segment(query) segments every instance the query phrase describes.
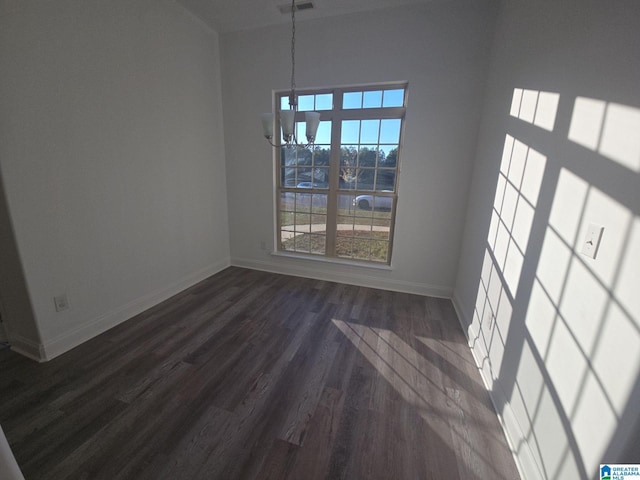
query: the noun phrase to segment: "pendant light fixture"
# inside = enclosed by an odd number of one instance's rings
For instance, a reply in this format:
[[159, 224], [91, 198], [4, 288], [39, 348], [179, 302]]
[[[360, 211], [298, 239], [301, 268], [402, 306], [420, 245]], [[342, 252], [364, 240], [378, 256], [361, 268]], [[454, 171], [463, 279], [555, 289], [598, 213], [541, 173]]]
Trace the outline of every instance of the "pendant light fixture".
[[[295, 13], [297, 8], [295, 4], [295, 0], [292, 0], [291, 9], [292, 32], [291, 41], [291, 87], [289, 95], [289, 110], [281, 110], [279, 116], [282, 132], [283, 145], [287, 147], [307, 147], [314, 143], [320, 120], [320, 113], [311, 111], [305, 113], [306, 133], [307, 145], [302, 145], [298, 143], [295, 130], [295, 116], [297, 109], [297, 102], [295, 78]], [[261, 117], [263, 128], [263, 133], [268, 142], [273, 146], [278, 146], [273, 141], [273, 131], [274, 115], [271, 113], [263, 113]]]

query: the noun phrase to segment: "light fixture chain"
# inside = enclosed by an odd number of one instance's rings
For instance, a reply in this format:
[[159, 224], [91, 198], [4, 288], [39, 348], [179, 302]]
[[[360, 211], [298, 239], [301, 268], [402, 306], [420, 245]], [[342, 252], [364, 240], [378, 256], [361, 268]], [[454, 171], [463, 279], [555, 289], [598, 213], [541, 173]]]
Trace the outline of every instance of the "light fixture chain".
[[295, 110], [297, 106], [297, 101], [295, 95], [296, 84], [295, 83], [295, 12], [296, 8], [295, 4], [295, 0], [292, 0], [291, 16], [292, 22], [291, 56], [292, 67], [291, 74], [291, 86], [290, 103], [290, 107]]
[[296, 135], [297, 125], [295, 121], [298, 104], [297, 104], [295, 76], [295, 35], [296, 31], [295, 18], [296, 7], [295, 0], [292, 0], [291, 9], [292, 34], [291, 43], [291, 90], [289, 96], [289, 100], [290, 110], [285, 112], [279, 107], [279, 113], [282, 131], [283, 144], [274, 144], [271, 140], [273, 136], [273, 130], [272, 126], [273, 116], [268, 114], [262, 115], [263, 129], [265, 137], [272, 146], [286, 146], [287, 148], [296, 147], [307, 148], [314, 144], [316, 134], [320, 121], [320, 113], [316, 112], [305, 112], [306, 136], [308, 142], [305, 146], [298, 144]]

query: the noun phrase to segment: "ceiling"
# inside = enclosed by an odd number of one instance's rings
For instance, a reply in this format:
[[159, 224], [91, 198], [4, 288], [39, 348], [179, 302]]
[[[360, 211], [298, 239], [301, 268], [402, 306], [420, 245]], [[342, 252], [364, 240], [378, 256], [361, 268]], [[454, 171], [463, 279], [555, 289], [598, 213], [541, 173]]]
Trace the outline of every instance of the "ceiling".
[[[182, 5], [210, 26], [220, 33], [256, 28], [277, 24], [290, 22], [290, 14], [280, 14], [278, 7], [284, 5], [290, 5], [290, 0], [176, 0]], [[296, 12], [296, 20], [302, 20], [333, 16], [419, 3], [431, 3], [435, 0], [312, 0], [315, 9]], [[301, 0], [296, 3], [303, 3], [309, 0]]]

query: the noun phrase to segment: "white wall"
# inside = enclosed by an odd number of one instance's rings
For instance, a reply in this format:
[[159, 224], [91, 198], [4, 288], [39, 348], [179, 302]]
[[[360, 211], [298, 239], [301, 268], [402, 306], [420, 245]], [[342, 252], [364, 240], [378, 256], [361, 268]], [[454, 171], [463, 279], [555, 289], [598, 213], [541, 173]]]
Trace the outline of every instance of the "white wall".
[[39, 343], [39, 334], [36, 326], [22, 267], [12, 227], [2, 179], [2, 172], [0, 168], [0, 313], [4, 321], [0, 326], [0, 337], [4, 342], [10, 339], [15, 343], [17, 339], [30, 339], [35, 344]]
[[[53, 2], [4, 2], [0, 18], [0, 164], [7, 203], [39, 336], [30, 328], [18, 342], [32, 356], [50, 358], [228, 265], [228, 235], [218, 35], [171, 0], [118, 0], [108, 2], [65, 0]], [[71, 307], [65, 312], [55, 313], [53, 296], [67, 293]]]
[[[231, 252], [233, 264], [282, 272], [423, 293], [448, 296], [452, 293], [463, 226], [466, 198], [475, 147], [494, 13], [485, 2], [453, 2], [437, 5], [415, 6], [307, 21], [298, 19], [296, 41], [296, 78], [298, 88], [351, 85], [391, 81], [409, 81], [409, 91], [400, 179], [396, 232], [391, 272], [271, 256], [268, 252], [274, 249], [273, 163], [271, 148], [261, 135], [259, 113], [271, 110], [272, 90], [288, 89], [290, 73], [290, 25], [222, 34], [221, 39]], [[261, 251], [260, 242], [265, 242], [268, 251]]]
[[[504, 1], [496, 31], [489, 79], [454, 302], [468, 331], [472, 348], [526, 478], [596, 478], [599, 463], [638, 462], [640, 431], [640, 118], [640, 64], [637, 51], [640, 44], [640, 5], [636, 1], [606, 2], [528, 2]], [[588, 226], [593, 223], [605, 228], [597, 258], [593, 259], [580, 254]]]

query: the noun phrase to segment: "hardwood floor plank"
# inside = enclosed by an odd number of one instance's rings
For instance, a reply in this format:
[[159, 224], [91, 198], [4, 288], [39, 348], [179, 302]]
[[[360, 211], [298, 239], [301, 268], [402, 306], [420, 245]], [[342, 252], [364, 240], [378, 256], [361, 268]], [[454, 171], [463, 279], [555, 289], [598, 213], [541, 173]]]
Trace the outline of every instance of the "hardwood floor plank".
[[256, 477], [263, 480], [280, 480], [286, 477], [292, 466], [293, 459], [299, 448], [299, 446], [280, 439], [275, 439], [265, 459], [261, 468]]
[[200, 415], [198, 421], [187, 426], [180, 424], [168, 435], [168, 441], [163, 444], [161, 450], [149, 461], [155, 468], [148, 468], [138, 473], [137, 480], [156, 480], [165, 479], [170, 480], [199, 478], [195, 475], [200, 467], [209, 457], [214, 446], [222, 440], [222, 432], [233, 416], [231, 413], [211, 405]]
[[344, 404], [335, 440], [332, 449], [327, 478], [336, 479], [356, 478], [354, 464], [360, 456], [365, 443], [364, 436], [367, 422], [368, 400], [373, 380], [371, 371], [362, 365], [355, 365], [346, 390]]
[[38, 364], [7, 350], [0, 351], [0, 422], [27, 479], [155, 480], [244, 479], [394, 479], [443, 478], [463, 480], [517, 479], [517, 472], [488, 395], [482, 383], [450, 301], [381, 290], [230, 267], [46, 364]]
[[[120, 475], [120, 469], [133, 458], [138, 456], [141, 449], [157, 447], [154, 436], [156, 428], [164, 422], [175, 422], [179, 419], [175, 414], [182, 403], [179, 396], [170, 394], [176, 382], [184, 381], [193, 367], [180, 362], [174, 364], [161, 383], [157, 384], [155, 388], [146, 390], [130, 405], [119, 402], [127, 406], [122, 412], [93, 436], [83, 443], [69, 455], [58, 459], [57, 465], [50, 474], [52, 478], [65, 478], [65, 475], [76, 470], [88, 472], [94, 479], [125, 478], [135, 478]], [[109, 398], [108, 394], [103, 398]]]
[[292, 405], [285, 421], [279, 438], [296, 445], [301, 445], [304, 440], [310, 418], [317, 405], [333, 360], [337, 351], [337, 344], [330, 339], [327, 339], [319, 354], [309, 359], [311, 363], [304, 375], [305, 379], [295, 383], [300, 386], [293, 396]]
[[56, 458], [64, 458], [90, 438], [94, 438], [97, 432], [111, 421], [126, 408], [125, 404], [116, 400], [105, 402], [102, 398], [97, 398], [64, 417], [58, 417], [52, 422], [48, 424], [46, 429], [34, 432], [15, 445], [16, 458], [26, 478], [32, 479], [40, 478], [44, 479], [49, 478], [47, 473], [56, 463]]
[[327, 478], [331, 456], [334, 446], [344, 403], [344, 396], [342, 391], [327, 387], [323, 391], [317, 406], [310, 419], [308, 432], [303, 445], [296, 452], [293, 464], [287, 474], [280, 477], [292, 480], [300, 479], [317, 480]]

